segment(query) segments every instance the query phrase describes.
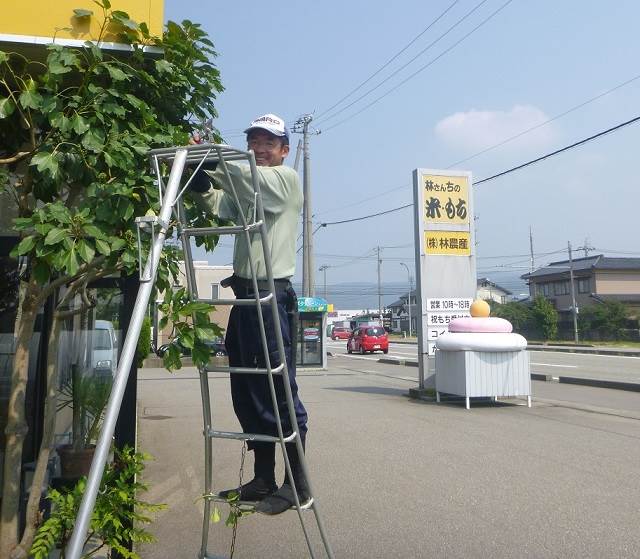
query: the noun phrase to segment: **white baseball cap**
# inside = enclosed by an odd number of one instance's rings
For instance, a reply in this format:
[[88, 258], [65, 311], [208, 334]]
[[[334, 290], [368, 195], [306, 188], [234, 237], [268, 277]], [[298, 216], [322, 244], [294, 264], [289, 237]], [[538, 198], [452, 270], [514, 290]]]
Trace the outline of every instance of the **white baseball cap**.
[[244, 133], [248, 133], [252, 130], [257, 129], [263, 129], [276, 136], [289, 138], [289, 132], [285, 125], [284, 120], [276, 115], [272, 114], [266, 114], [256, 118], [244, 132]]

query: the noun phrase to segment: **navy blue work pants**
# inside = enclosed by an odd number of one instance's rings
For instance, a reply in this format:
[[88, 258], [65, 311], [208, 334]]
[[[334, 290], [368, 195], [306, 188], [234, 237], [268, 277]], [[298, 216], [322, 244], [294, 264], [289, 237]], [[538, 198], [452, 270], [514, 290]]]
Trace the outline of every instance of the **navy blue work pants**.
[[[244, 432], [278, 436], [277, 425], [267, 374], [230, 374], [231, 391], [234, 410]], [[230, 367], [266, 368], [264, 349], [262, 343], [256, 307], [252, 306], [234, 306], [231, 311], [225, 341]], [[288, 370], [288, 381], [291, 389], [299, 432], [304, 439], [307, 429], [307, 411], [298, 396], [298, 386], [296, 380], [296, 356], [292, 354], [292, 336], [297, 335], [292, 330], [292, 318], [293, 306], [297, 307], [297, 300], [292, 287], [288, 285], [287, 289], [277, 289], [277, 303], [280, 323], [275, 326], [281, 328]], [[272, 369], [280, 365], [280, 357], [277, 346], [272, 313], [270, 305], [263, 305], [262, 311], [267, 341], [269, 359]], [[289, 413], [287, 408], [282, 375], [273, 375], [281, 423], [285, 436], [292, 432]], [[253, 298], [252, 294], [241, 288], [234, 289], [237, 298]], [[264, 443], [248, 441], [247, 446], [252, 449]], [[262, 297], [268, 292], [261, 292]]]

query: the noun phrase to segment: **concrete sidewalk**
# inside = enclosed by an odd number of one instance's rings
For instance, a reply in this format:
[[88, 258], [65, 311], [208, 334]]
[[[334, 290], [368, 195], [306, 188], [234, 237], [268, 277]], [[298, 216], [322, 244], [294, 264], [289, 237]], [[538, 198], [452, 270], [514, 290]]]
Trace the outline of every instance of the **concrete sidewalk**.
[[[308, 455], [314, 487], [336, 558], [579, 558], [638, 558], [640, 554], [640, 395], [626, 393], [624, 398], [638, 398], [637, 413], [630, 411], [636, 400], [627, 400], [626, 411], [599, 409], [535, 399], [531, 410], [516, 400], [492, 404], [474, 403], [468, 412], [461, 403], [441, 404], [410, 400], [406, 394], [414, 384], [385, 371], [385, 365], [364, 361], [348, 362], [330, 357], [329, 371], [300, 373], [301, 396], [310, 413]], [[171, 374], [161, 369], [142, 369], [139, 374], [139, 448], [155, 456], [143, 476], [152, 489], [142, 499], [169, 504], [150, 527], [159, 541], [141, 548], [144, 559], [196, 558], [200, 543], [203, 448], [199, 386], [195, 368]], [[303, 558], [309, 556], [296, 513], [292, 512], [274, 518], [255, 515], [240, 519], [234, 558]], [[215, 440], [216, 488], [232, 487], [237, 483], [241, 452], [240, 442]], [[237, 430], [226, 376], [211, 376], [216, 429]], [[228, 557], [232, 530], [221, 523], [212, 526], [209, 552]], [[324, 557], [311, 512], [305, 514], [319, 558]], [[244, 479], [252, 477], [252, 456], [248, 453]]]

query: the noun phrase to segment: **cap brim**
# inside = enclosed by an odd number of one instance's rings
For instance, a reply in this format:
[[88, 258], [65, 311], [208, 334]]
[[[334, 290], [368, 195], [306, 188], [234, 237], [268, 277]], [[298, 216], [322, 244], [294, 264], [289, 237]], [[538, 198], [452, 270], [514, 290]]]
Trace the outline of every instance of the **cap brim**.
[[250, 127], [243, 131], [247, 135], [250, 131], [258, 129], [264, 130], [268, 132], [277, 137], [287, 137], [288, 135], [286, 132], [282, 133], [277, 133], [279, 132], [264, 126], [256, 125]]

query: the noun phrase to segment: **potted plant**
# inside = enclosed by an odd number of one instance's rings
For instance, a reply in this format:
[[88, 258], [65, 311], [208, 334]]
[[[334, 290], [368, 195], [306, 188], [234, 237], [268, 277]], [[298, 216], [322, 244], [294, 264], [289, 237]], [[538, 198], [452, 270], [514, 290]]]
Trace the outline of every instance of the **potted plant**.
[[61, 462], [62, 478], [77, 478], [88, 474], [95, 448], [95, 442], [98, 436], [113, 383], [111, 376], [98, 376], [89, 374], [76, 365], [72, 365], [72, 374], [69, 382], [65, 383], [61, 390], [58, 411], [70, 407], [72, 411], [71, 443], [59, 446], [57, 450]]

